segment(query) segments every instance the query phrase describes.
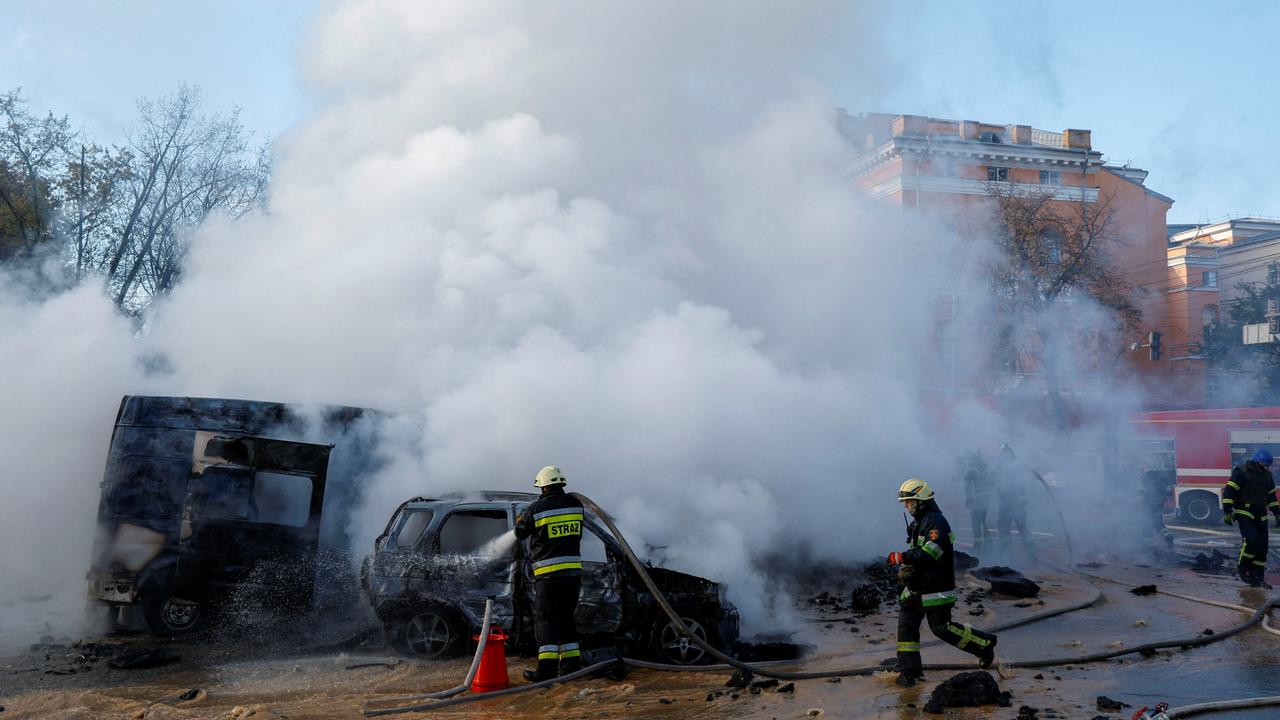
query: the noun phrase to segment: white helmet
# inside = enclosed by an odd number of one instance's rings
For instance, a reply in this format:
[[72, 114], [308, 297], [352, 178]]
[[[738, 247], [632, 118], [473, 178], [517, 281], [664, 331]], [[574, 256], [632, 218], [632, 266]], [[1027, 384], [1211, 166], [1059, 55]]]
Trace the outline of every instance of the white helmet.
[[536, 474], [534, 483], [535, 487], [541, 488], [558, 484], [562, 485], [566, 483], [566, 479], [560, 469], [555, 466], [546, 466]]

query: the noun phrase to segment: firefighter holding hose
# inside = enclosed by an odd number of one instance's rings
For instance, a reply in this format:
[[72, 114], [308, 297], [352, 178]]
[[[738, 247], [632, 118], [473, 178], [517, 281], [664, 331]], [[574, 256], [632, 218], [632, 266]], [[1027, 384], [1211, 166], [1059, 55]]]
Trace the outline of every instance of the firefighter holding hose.
[[1271, 588], [1266, 582], [1264, 574], [1268, 550], [1268, 529], [1266, 515], [1269, 510], [1275, 517], [1276, 525], [1280, 529], [1280, 504], [1277, 500], [1274, 479], [1269, 469], [1274, 458], [1267, 449], [1259, 449], [1249, 461], [1234, 469], [1224, 488], [1222, 504], [1223, 519], [1226, 524], [1238, 523], [1242, 541], [1238, 565], [1240, 579], [1252, 587]]
[[897, 642], [897, 684], [909, 688], [924, 678], [920, 652], [920, 624], [926, 618], [934, 636], [977, 657], [981, 667], [989, 667], [994, 659], [997, 636], [951, 621], [952, 608], [956, 602], [953, 535], [947, 521], [934, 499], [933, 491], [924, 480], [913, 478], [903, 483], [898, 492], [898, 498], [912, 518], [907, 534], [908, 550], [889, 554], [888, 563], [899, 568], [898, 576], [903, 588], [901, 592]]
[[525, 671], [525, 678], [536, 683], [573, 672], [583, 667], [574, 616], [578, 604], [582, 569], [580, 549], [584, 511], [582, 503], [565, 492], [566, 479], [558, 467], [546, 466], [537, 473], [534, 484], [542, 493], [516, 520], [515, 535], [517, 539], [529, 539], [529, 555], [534, 581], [534, 627], [538, 650], [537, 671]]

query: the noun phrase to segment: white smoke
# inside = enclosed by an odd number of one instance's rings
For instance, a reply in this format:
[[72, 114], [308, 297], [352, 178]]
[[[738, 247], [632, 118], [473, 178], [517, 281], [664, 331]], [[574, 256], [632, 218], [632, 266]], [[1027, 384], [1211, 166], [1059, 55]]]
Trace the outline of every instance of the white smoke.
[[[33, 362], [19, 405], [41, 416], [5, 440], [14, 452], [47, 432], [81, 443], [72, 456], [28, 460], [31, 473], [93, 488], [73, 514], [86, 532], [56, 554], [82, 573], [107, 432], [119, 395], [152, 390], [133, 358], [164, 357], [164, 392], [373, 407], [402, 414], [382, 448], [391, 463], [369, 487], [355, 526], [358, 550], [366, 550], [397, 504], [411, 495], [461, 489], [527, 489], [543, 464], [562, 466], [573, 488], [613, 509], [636, 544], [660, 548], [671, 567], [726, 581], [749, 630], [762, 628], [774, 606], [761, 558], [863, 559], [901, 544], [894, 489], [906, 476], [948, 472], [956, 450], [998, 429], [992, 413], [976, 410], [962, 440], [935, 437], [916, 390], [936, 313], [935, 291], [920, 259], [947, 256], [945, 235], [906, 220], [898, 208], [864, 201], [838, 170], [852, 151], [833, 128], [833, 103], [807, 76], [812, 53], [856, 21], [846, 5], [517, 4], [401, 1], [340, 3], [315, 24], [302, 63], [320, 109], [276, 143], [275, 174], [266, 211], [234, 222], [216, 219], [198, 231], [182, 285], [154, 307], [138, 340], [90, 287], [36, 307], [3, 306], [7, 356], [58, 362]], [[9, 472], [2, 485], [26, 523], [56, 502]], [[6, 558], [51, 533], [46, 525], [28, 538], [3, 528]], [[6, 409], [5, 423], [29, 422]]]
[[33, 299], [24, 294], [18, 278], [0, 273], [0, 357], [6, 358], [0, 419], [0, 456], [5, 464], [0, 481], [0, 562], [4, 575], [0, 588], [0, 647], [77, 627], [82, 617], [85, 575], [94, 537], [98, 492], [110, 431], [121, 394], [148, 390], [150, 386], [137, 359], [129, 322], [119, 317], [98, 288], [86, 286], [51, 298]]
[[280, 142], [269, 211], [251, 220], [205, 227], [195, 244], [186, 280], [153, 316], [149, 342], [173, 364], [183, 393], [331, 402], [424, 413], [426, 432], [373, 492], [356, 528], [364, 548], [399, 500], [419, 492], [469, 488], [527, 489], [537, 467], [558, 463], [576, 488], [615, 508], [640, 541], [665, 548], [673, 566], [727, 581], [748, 620], [761, 620], [766, 602], [754, 560], [800, 539], [824, 556], [847, 558], [876, 541], [885, 504], [866, 501], [890, 496], [916, 443], [915, 358], [934, 306], [928, 289], [903, 282], [927, 238], [862, 206], [838, 170], [850, 151], [833, 126], [832, 102], [806, 79], [805, 60], [832, 21], [831, 8], [725, 10], [580, 5], [530, 8], [499, 3], [345, 4], [316, 25], [304, 69], [329, 102]]

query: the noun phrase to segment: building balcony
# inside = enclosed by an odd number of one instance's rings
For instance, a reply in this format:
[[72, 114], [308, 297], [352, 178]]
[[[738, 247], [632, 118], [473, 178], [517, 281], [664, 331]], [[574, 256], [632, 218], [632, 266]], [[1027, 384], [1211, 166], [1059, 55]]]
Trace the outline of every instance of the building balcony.
[[873, 197], [885, 197], [904, 192], [911, 192], [962, 195], [991, 196], [992, 184], [1004, 191], [1013, 190], [1020, 193], [1050, 192], [1055, 200], [1092, 203], [1098, 200], [1099, 188], [1064, 185], [1047, 185], [1031, 183], [1011, 183], [1005, 182], [993, 183], [983, 180], [964, 178], [897, 175], [868, 189], [868, 193]]

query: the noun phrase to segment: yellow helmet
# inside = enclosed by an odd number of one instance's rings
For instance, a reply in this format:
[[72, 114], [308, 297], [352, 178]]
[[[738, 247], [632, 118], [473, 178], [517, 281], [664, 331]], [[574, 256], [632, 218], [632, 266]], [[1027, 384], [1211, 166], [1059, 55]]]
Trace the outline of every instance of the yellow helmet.
[[560, 469], [555, 466], [546, 466], [539, 471], [535, 477], [535, 487], [541, 488], [557, 484], [565, 484], [566, 480]]
[[903, 501], [910, 500], [925, 501], [934, 498], [933, 491], [925, 481], [917, 478], [910, 478], [901, 485], [898, 492], [898, 500]]

